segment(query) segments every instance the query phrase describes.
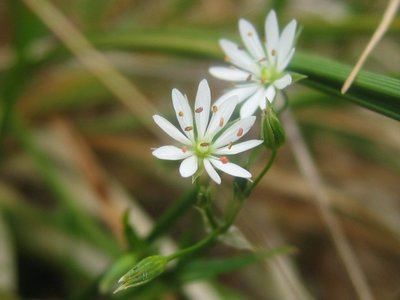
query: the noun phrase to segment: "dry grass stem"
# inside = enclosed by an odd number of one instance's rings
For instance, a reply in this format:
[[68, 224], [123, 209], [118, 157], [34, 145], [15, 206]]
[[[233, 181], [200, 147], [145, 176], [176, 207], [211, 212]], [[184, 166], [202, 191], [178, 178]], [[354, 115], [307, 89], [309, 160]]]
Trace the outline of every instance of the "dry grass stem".
[[381, 21], [374, 33], [371, 39], [364, 50], [356, 64], [348, 77], [342, 87], [341, 92], [342, 94], [346, 93], [355, 79], [358, 73], [361, 69], [363, 65], [367, 58], [374, 48], [376, 46], [387, 30], [390, 24], [394, 19], [400, 3], [400, 0], [391, 0], [389, 3]]
[[141, 122], [144, 125], [157, 136], [160, 132], [148, 123], [155, 111], [154, 107], [138, 89], [107, 60], [81, 33], [53, 4], [46, 0], [24, 0], [24, 2], [49, 28], [76, 57], [79, 61], [99, 79]]
[[340, 226], [336, 218], [330, 209], [330, 200], [324, 184], [303, 138], [296, 122], [290, 110], [286, 110], [282, 116], [287, 132], [289, 142], [291, 146], [300, 169], [307, 180], [314, 195], [315, 202], [322, 218], [332, 238], [337, 251], [343, 262], [358, 296], [362, 300], [370, 300], [374, 299], [371, 291], [364, 274], [355, 255]]

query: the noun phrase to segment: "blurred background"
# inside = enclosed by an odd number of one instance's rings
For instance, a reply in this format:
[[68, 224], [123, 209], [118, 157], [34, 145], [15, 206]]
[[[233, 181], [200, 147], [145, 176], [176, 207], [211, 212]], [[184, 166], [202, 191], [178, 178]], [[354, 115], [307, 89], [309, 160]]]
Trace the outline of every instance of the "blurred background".
[[[153, 124], [150, 115], [156, 113], [172, 117], [171, 88], [179, 88], [193, 102], [198, 83], [203, 78], [208, 78], [214, 100], [229, 86], [207, 74], [209, 65], [219, 64], [218, 39], [222, 37], [238, 39], [237, 20], [241, 17], [248, 19], [262, 32], [265, 17], [271, 7], [277, 10], [281, 26], [295, 17], [303, 27], [297, 46], [302, 52], [328, 57], [350, 65], [355, 63], [379, 22], [388, 1], [380, 0], [287, 0], [279, 1], [247, 0], [152, 0], [72, 0], [36, 1], [2, 0], [0, 4], [0, 80], [2, 124], [0, 138], [0, 299], [107, 299], [125, 296], [102, 296], [96, 291], [99, 277], [126, 247], [122, 234], [121, 212], [131, 208], [131, 220], [139, 234], [145, 234], [168, 207], [191, 188], [191, 181], [180, 178], [176, 163], [161, 162], [152, 157], [150, 149], [164, 144], [169, 140]], [[400, 299], [400, 138], [398, 121], [360, 107], [348, 101], [302, 86], [301, 82], [288, 88], [289, 103], [322, 176], [334, 211], [358, 259], [369, 286], [376, 299]], [[203, 287], [225, 299], [357, 299], [348, 275], [316, 206], [308, 183], [298, 168], [290, 145], [286, 144], [279, 152], [277, 161], [247, 202], [236, 223], [250, 242], [262, 249], [291, 244], [297, 252], [283, 257], [279, 264], [261, 262], [209, 279]], [[390, 29], [371, 55], [363, 69], [400, 78], [400, 18], [396, 17]], [[163, 246], [166, 250], [198, 241], [204, 234], [201, 216], [192, 208], [171, 229]], [[133, 293], [129, 299], [196, 299], [172, 285], [167, 288], [162, 293], [135, 297]], [[219, 244], [207, 253], [208, 257], [226, 257], [241, 252]], [[231, 179], [224, 176], [225, 184], [217, 190], [222, 206]], [[256, 175], [264, 165], [260, 161], [251, 168]], [[214, 299], [200, 289], [200, 299]]]

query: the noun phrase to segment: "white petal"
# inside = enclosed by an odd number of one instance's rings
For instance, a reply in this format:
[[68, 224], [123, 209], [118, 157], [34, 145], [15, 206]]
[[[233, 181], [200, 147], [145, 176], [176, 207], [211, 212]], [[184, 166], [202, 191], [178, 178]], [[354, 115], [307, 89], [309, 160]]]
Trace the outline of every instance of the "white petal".
[[191, 145], [191, 141], [182, 133], [172, 124], [167, 120], [165, 118], [158, 115], [154, 115], [153, 118], [156, 124], [166, 133], [171, 137], [177, 141], [183, 144], [187, 145]]
[[274, 86], [278, 89], [283, 89], [287, 86], [291, 84], [292, 80], [291, 75], [289, 74], [285, 74], [284, 76], [274, 81]]
[[[189, 139], [193, 140], [193, 119], [191, 109], [188, 102], [187, 98], [178, 90], [173, 88], [172, 93], [173, 106], [176, 113], [176, 116], [181, 127], [184, 132], [189, 138]], [[189, 130], [187, 129], [192, 128]]]
[[216, 148], [218, 148], [229, 144], [234, 142], [239, 139], [247, 133], [253, 125], [257, 117], [253, 116], [249, 116], [249, 117], [244, 118], [237, 121], [224, 131], [216, 140], [213, 145]]
[[287, 60], [285, 60], [279, 64], [278, 63], [277, 70], [278, 72], [282, 72], [287, 66], [290, 62], [295, 52], [295, 48], [292, 48], [289, 54], [286, 59]]
[[266, 55], [261, 44], [259, 37], [257, 32], [251, 23], [246, 20], [240, 18], [239, 23], [239, 29], [241, 36], [242, 39], [246, 47], [249, 52], [254, 58], [254, 59], [258, 61], [265, 58]]
[[282, 62], [286, 61], [287, 56], [288, 56], [293, 46], [294, 42], [295, 35], [296, 29], [296, 21], [292, 20], [284, 29], [280, 37], [277, 52], [278, 61], [277, 63], [279, 66]]
[[213, 105], [213, 107], [216, 107], [217, 111], [212, 114], [212, 117], [208, 127], [206, 133], [207, 138], [211, 140], [221, 129], [225, 127], [225, 126], [229, 121], [232, 114], [236, 106], [237, 102], [237, 96], [233, 96], [225, 101], [219, 106]]
[[185, 159], [184, 159], [180, 165], [179, 171], [182, 177], [189, 177], [191, 176], [197, 171], [198, 167], [198, 160], [196, 156], [194, 155], [193, 155], [189, 157]]
[[221, 179], [217, 172], [216, 172], [214, 168], [211, 164], [208, 159], [204, 159], [203, 162], [204, 162], [204, 166], [206, 171], [209, 175], [212, 180], [218, 184], [222, 183], [221, 182]]
[[246, 170], [243, 168], [233, 163], [227, 162], [229, 163], [223, 163], [219, 160], [212, 158], [209, 159], [213, 166], [222, 171], [233, 176], [245, 178], [251, 178], [251, 173]]
[[274, 64], [276, 59], [276, 55], [272, 55], [273, 50], [277, 50], [279, 39], [279, 28], [276, 14], [274, 10], [271, 10], [267, 17], [265, 22], [266, 44], [268, 59], [272, 64]]
[[224, 67], [211, 67], [209, 70], [210, 74], [218, 78], [223, 80], [236, 82], [239, 81], [246, 81], [249, 77], [251, 74], [247, 72], [237, 69], [230, 68]]
[[262, 100], [263, 102], [264, 100], [264, 88], [259, 88], [252, 96], [248, 98], [242, 106], [240, 112], [240, 116], [243, 118], [253, 115], [259, 106]]
[[[272, 85], [270, 85], [265, 92], [265, 97], [271, 102], [273, 101], [276, 95], [276, 90], [274, 86]], [[265, 109], [265, 107], [262, 107], [262, 109]]]
[[231, 155], [243, 152], [258, 146], [259, 145], [264, 142], [261, 140], [250, 140], [240, 143], [231, 145], [233, 146], [228, 146], [215, 150], [213, 153], [217, 155]]
[[241, 87], [236, 87], [228, 91], [219, 98], [218, 99], [215, 103], [216, 106], [220, 106], [225, 101], [233, 96], [237, 96], [237, 103], [239, 103], [246, 99], [251, 95], [258, 89], [259, 85], [258, 84], [256, 85], [249, 85]]
[[210, 89], [207, 80], [204, 79], [200, 82], [197, 93], [196, 97], [195, 106], [195, 113], [194, 111], [198, 138], [202, 138], [204, 135], [208, 124], [210, 111], [211, 95]]
[[220, 40], [220, 45], [228, 58], [232, 64], [234, 64], [240, 68], [248, 71], [254, 74], [258, 74], [259, 72], [259, 68], [255, 61], [249, 56], [249, 54], [242, 50], [240, 50], [238, 45], [228, 40], [224, 39]]
[[156, 157], [160, 159], [167, 160], [180, 160], [188, 157], [193, 154], [189, 151], [184, 151], [180, 148], [170, 145], [166, 146], [163, 146], [156, 149], [151, 153]]

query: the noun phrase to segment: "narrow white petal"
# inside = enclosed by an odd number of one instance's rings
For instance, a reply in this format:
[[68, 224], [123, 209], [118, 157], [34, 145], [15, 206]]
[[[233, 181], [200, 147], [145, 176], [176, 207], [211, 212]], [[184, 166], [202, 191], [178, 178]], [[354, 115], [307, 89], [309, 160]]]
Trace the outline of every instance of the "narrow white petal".
[[257, 32], [251, 23], [246, 20], [240, 18], [239, 23], [239, 29], [241, 36], [242, 39], [246, 47], [249, 52], [254, 58], [254, 59], [258, 61], [265, 58], [266, 55], [261, 44], [259, 37]]
[[181, 127], [184, 132], [189, 138], [189, 139], [193, 140], [193, 125], [194, 127], [193, 121], [192, 112], [187, 99], [179, 90], [173, 88], [172, 93], [173, 106], [176, 113], [176, 116]]
[[280, 37], [277, 52], [278, 65], [285, 61], [291, 50], [293, 46], [295, 37], [296, 27], [296, 21], [292, 20], [284, 29]]
[[219, 160], [212, 158], [209, 159], [213, 166], [222, 171], [230, 175], [238, 177], [247, 178], [251, 178], [251, 173], [249, 172], [243, 168], [233, 163], [227, 162], [229, 163], [223, 163]]
[[242, 106], [240, 110], [240, 116], [243, 118], [253, 115], [259, 106], [259, 105], [264, 99], [264, 88], [259, 88], [252, 96], [248, 98]]
[[295, 48], [292, 48], [290, 52], [286, 58], [287, 59], [281, 62], [281, 63], [277, 65], [277, 71], [280, 72], [281, 72], [287, 67], [291, 60], [295, 52]]
[[279, 28], [276, 14], [274, 10], [271, 10], [267, 17], [265, 22], [266, 44], [268, 59], [272, 64], [274, 64], [276, 60], [276, 55], [273, 55], [273, 50], [276, 51], [278, 46], [279, 38]]
[[240, 49], [238, 45], [228, 40], [224, 39], [223, 39], [221, 40], [220, 41], [220, 45], [225, 53], [227, 57], [230, 61], [233, 64], [244, 70], [246, 70], [252, 73], [257, 74], [259, 73], [259, 68], [255, 61], [249, 56], [249, 54], [244, 51]]
[[160, 159], [167, 160], [179, 160], [184, 159], [188, 157], [193, 154], [189, 151], [185, 150], [185, 151], [180, 148], [170, 145], [166, 146], [163, 146], [156, 149], [151, 153], [156, 157]]
[[234, 142], [239, 139], [247, 133], [253, 125], [257, 117], [253, 116], [249, 116], [249, 117], [244, 118], [237, 121], [225, 130], [216, 140], [213, 144], [215, 148], [218, 148], [229, 144]]
[[179, 171], [182, 177], [189, 177], [191, 176], [197, 171], [198, 167], [198, 160], [196, 156], [194, 155], [193, 155], [189, 157], [185, 159], [184, 159], [180, 165]]
[[246, 99], [253, 94], [258, 89], [259, 85], [258, 84], [256, 85], [251, 85], [240, 87], [236, 87], [230, 90], [225, 93], [219, 98], [217, 100], [215, 103], [217, 107], [221, 105], [228, 99], [229, 99], [233, 96], [237, 96], [237, 103], [239, 103]]
[[206, 171], [209, 175], [212, 180], [218, 184], [222, 183], [221, 182], [221, 179], [217, 172], [216, 172], [214, 168], [211, 164], [208, 159], [204, 159], [203, 162], [204, 162], [204, 166]]
[[223, 80], [236, 82], [239, 81], [246, 81], [251, 75], [250, 73], [237, 69], [230, 68], [224, 67], [211, 67], [209, 70], [210, 74], [218, 78]]
[[167, 120], [165, 118], [158, 115], [154, 115], [153, 118], [156, 124], [166, 133], [171, 137], [177, 141], [183, 144], [187, 145], [191, 145], [191, 141], [182, 133], [172, 124]]
[[210, 140], [228, 123], [237, 103], [237, 96], [233, 96], [225, 101], [219, 106], [213, 105], [214, 108], [215, 106], [216, 112], [212, 113], [212, 117], [206, 132], [206, 135]]
[[274, 86], [278, 89], [283, 89], [292, 83], [292, 78], [290, 74], [285, 74], [284, 76], [274, 81]]
[[197, 133], [199, 139], [203, 137], [207, 128], [208, 123], [209, 119], [210, 109], [211, 98], [211, 94], [209, 86], [207, 80], [203, 79], [199, 84], [197, 93], [196, 97], [195, 106], [194, 110]]
[[[272, 85], [270, 85], [265, 92], [265, 96], [270, 102], [274, 102], [273, 101], [276, 95], [276, 90], [274, 86]], [[265, 107], [262, 107], [262, 109], [265, 109]]]
[[218, 149], [213, 152], [213, 154], [220, 155], [231, 155], [240, 153], [248, 150], [258, 146], [259, 145], [264, 141], [260, 140], [249, 140], [244, 142], [223, 147]]

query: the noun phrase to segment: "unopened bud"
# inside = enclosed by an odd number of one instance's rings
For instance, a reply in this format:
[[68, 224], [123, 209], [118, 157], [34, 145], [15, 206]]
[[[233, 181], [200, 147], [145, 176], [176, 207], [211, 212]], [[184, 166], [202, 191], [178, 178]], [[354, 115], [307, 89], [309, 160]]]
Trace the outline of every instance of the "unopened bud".
[[154, 256], [150, 256], [142, 260], [123, 276], [118, 280], [119, 287], [113, 292], [115, 293], [128, 288], [142, 285], [152, 280], [160, 275], [165, 271], [167, 262], [168, 262], [167, 258], [163, 256], [156, 255]]
[[264, 141], [264, 145], [268, 148], [274, 150], [278, 149], [285, 141], [285, 132], [283, 127], [276, 113], [271, 104], [268, 104], [266, 108], [262, 114], [262, 123], [261, 134]]

